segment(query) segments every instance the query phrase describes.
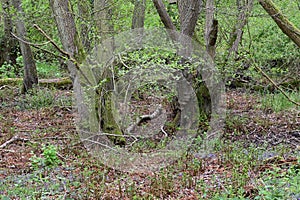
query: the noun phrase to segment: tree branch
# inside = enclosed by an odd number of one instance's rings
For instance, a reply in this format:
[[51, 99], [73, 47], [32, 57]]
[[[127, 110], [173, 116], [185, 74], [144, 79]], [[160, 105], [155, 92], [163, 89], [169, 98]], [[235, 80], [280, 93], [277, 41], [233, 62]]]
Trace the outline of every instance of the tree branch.
[[282, 31], [285, 34], [299, 47], [300, 47], [300, 30], [294, 26], [294, 24], [287, 19], [271, 0], [259, 0], [260, 5], [265, 9], [267, 13], [271, 16], [278, 26]]

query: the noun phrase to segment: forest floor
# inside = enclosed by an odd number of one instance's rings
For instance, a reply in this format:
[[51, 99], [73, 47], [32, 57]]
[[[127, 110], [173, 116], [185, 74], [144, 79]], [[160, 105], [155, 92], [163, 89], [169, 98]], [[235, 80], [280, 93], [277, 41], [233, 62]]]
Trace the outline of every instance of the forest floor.
[[158, 172], [138, 173], [126, 173], [106, 167], [90, 155], [80, 140], [74, 124], [75, 114], [72, 108], [72, 93], [67, 90], [54, 90], [44, 89], [29, 95], [19, 95], [17, 88], [3, 88], [0, 92], [0, 199], [235, 199], [300, 199], [300, 111], [295, 107], [276, 112], [269, 106], [264, 106], [264, 97], [260, 94], [243, 90], [231, 90], [227, 92], [227, 114], [224, 134], [220, 143], [213, 154], [204, 158], [200, 158], [195, 154], [186, 156]]

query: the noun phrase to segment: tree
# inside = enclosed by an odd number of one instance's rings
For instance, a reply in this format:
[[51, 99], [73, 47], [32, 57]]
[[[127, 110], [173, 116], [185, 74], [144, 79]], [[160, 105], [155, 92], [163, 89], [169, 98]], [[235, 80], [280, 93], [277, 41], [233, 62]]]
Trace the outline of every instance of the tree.
[[95, 15], [94, 17], [96, 28], [98, 35], [100, 38], [101, 39], [97, 41], [102, 41], [108, 37], [109, 35], [113, 34], [114, 31], [112, 17], [113, 13], [112, 6], [112, 0], [94, 0], [94, 11]]
[[259, 0], [260, 5], [261, 5], [272, 18], [278, 26], [282, 31], [285, 34], [299, 47], [300, 47], [300, 30], [297, 28], [296, 28], [294, 24], [289, 21], [287, 17], [282, 14], [282, 13], [271, 0]]
[[[188, 36], [188, 38], [193, 38], [194, 32], [200, 12], [201, 8], [202, 2], [201, 0], [178, 0], [178, 6], [180, 22], [180, 32], [184, 35]], [[202, 79], [200, 71], [195, 75], [197, 76], [191, 74], [188, 67], [185, 67], [182, 72], [184, 77], [192, 84], [194, 89], [197, 96], [198, 103], [200, 112], [208, 117], [211, 112], [211, 102], [210, 95], [208, 89], [202, 81], [199, 81]], [[176, 28], [167, 12], [163, 3], [161, 0], [152, 0], [162, 21], [164, 25], [167, 29], [176, 30]], [[171, 39], [178, 41], [184, 47], [179, 49], [178, 50], [177, 54], [182, 57], [180, 63], [180, 64], [186, 65], [186, 60], [190, 55], [191, 48], [190, 48], [192, 40], [187, 39], [187, 37], [176, 38], [176, 35], [171, 35]], [[172, 103], [176, 110], [181, 110], [175, 108], [178, 107], [178, 103], [176, 99]], [[192, 99], [188, 96], [192, 94], [184, 94], [186, 97], [186, 99]], [[174, 120], [179, 118], [175, 117]], [[174, 124], [178, 124], [176, 121]]]
[[2, 0], [1, 3], [3, 11], [4, 31], [4, 35], [1, 40], [0, 45], [0, 66], [6, 62], [7, 63], [16, 64], [17, 52], [18, 48], [17, 44], [17, 40], [10, 34], [13, 32], [13, 25], [11, 13], [11, 4], [9, 0]]
[[230, 36], [229, 43], [230, 47], [229, 48], [229, 57], [233, 52], [235, 57], [238, 55], [238, 49], [240, 42], [241, 44], [243, 33], [243, 29], [247, 23], [249, 17], [252, 10], [253, 4], [253, 0], [246, 0], [248, 1], [241, 0], [237, 0], [237, 6], [238, 12], [236, 21], [237, 21], [234, 29]]
[[[38, 83], [37, 71], [36, 68], [35, 63], [30, 46], [29, 44], [25, 43], [21, 41], [18, 43], [20, 44], [21, 52], [23, 57], [24, 69], [24, 75], [22, 92], [24, 93], [26, 92], [33, 87], [33, 85]], [[22, 40], [25, 40], [26, 36], [26, 30], [25, 25], [23, 20], [24, 14], [21, 5], [21, 1], [19, 0], [12, 0], [12, 3], [16, 10], [19, 15], [17, 18], [16, 23], [16, 28], [18, 37]]]
[[135, 0], [134, 9], [132, 20], [132, 29], [139, 28], [143, 28], [144, 26], [145, 14], [146, 4], [146, 0]]
[[206, 19], [205, 34], [206, 50], [209, 55], [214, 59], [215, 55], [215, 46], [217, 38], [218, 28], [218, 21], [214, 18], [214, 14], [215, 10], [214, 0], [207, 0], [206, 3]]
[[[122, 133], [113, 118], [111, 106], [111, 91], [113, 90], [113, 86], [111, 80], [101, 86], [97, 90], [97, 94], [86, 92], [86, 91], [99, 84], [93, 82], [91, 76], [87, 77], [88, 72], [82, 71], [79, 65], [83, 63], [86, 58], [84, 48], [81, 41], [80, 34], [78, 33], [73, 15], [72, 8], [69, 0], [50, 0], [50, 5], [53, 12], [63, 47], [65, 52], [69, 58], [67, 65], [73, 84], [76, 101], [78, 108], [80, 129], [81, 133], [88, 131], [87, 135], [90, 136], [90, 134], [101, 132], [117, 134], [121, 135]], [[96, 15], [101, 19], [96, 18], [101, 41], [102, 40], [107, 37], [112, 30], [111, 21], [101, 17], [109, 17], [108, 13], [104, 12], [106, 8], [110, 8], [107, 1], [95, 1], [94, 5], [96, 9], [95, 12], [100, 12]], [[101, 80], [95, 80], [98, 81], [105, 80], [106, 77], [111, 77], [111, 71], [108, 70], [102, 74]], [[90, 95], [99, 95], [92, 98], [92, 102], [86, 102], [84, 95]], [[111, 137], [116, 143], [121, 143], [115, 137]], [[96, 110], [98, 113], [89, 112], [89, 109]], [[106, 141], [103, 137], [99, 137], [102, 143]], [[103, 8], [99, 5], [105, 6]], [[101, 92], [104, 90], [104, 94]]]
[[86, 1], [78, 0], [77, 3], [78, 9], [78, 13], [80, 17], [80, 25], [79, 27], [82, 44], [86, 51], [87, 51], [91, 50], [92, 40], [91, 42], [90, 32], [92, 28], [91, 22], [92, 18], [91, 14], [92, 12], [92, 4], [90, 1]]

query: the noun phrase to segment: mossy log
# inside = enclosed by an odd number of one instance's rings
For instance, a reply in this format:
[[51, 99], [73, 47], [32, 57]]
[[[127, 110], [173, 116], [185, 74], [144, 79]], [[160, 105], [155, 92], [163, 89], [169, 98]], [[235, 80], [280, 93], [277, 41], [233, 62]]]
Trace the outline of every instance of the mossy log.
[[[38, 85], [42, 87], [46, 87], [51, 88], [51, 87], [59, 89], [68, 89], [72, 88], [72, 83], [71, 79], [67, 78], [58, 78], [56, 79], [40, 79]], [[0, 87], [5, 86], [5, 85], [14, 87], [19, 86], [21, 86], [23, 82], [23, 79], [21, 78], [6, 78], [4, 79], [0, 79]]]

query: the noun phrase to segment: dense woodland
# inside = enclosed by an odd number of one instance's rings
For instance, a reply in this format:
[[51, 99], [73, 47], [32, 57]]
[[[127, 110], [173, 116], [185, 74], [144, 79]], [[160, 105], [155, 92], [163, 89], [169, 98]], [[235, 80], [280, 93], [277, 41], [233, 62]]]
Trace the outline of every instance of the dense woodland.
[[289, 0], [222, 0], [133, 0], [125, 1], [109, 0], [1, 0], [0, 13], [0, 199], [300, 199], [300, 193], [300, 18], [300, 2]]

